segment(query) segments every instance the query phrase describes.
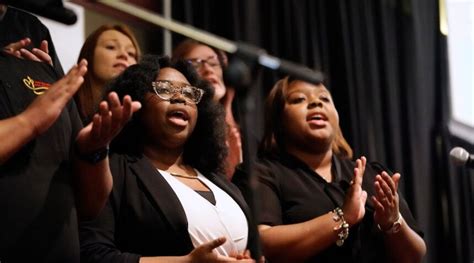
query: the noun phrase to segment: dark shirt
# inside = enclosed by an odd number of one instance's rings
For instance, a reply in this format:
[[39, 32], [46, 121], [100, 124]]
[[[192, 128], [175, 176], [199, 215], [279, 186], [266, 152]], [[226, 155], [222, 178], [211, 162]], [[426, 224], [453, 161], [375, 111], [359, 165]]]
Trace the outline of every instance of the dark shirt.
[[59, 76], [65, 75], [64, 73], [48, 29], [42, 24], [38, 18], [24, 11], [9, 6], [2, 20], [0, 20], [0, 48], [2, 48], [9, 44], [16, 42], [24, 38], [29, 37], [33, 43], [26, 49], [39, 48], [42, 40], [47, 40], [48, 44], [49, 54], [53, 62], [53, 66]]
[[[332, 169], [333, 181], [329, 183], [311, 169], [302, 161], [291, 155], [281, 155], [261, 160], [256, 166], [254, 174], [258, 179], [259, 224], [263, 224], [272, 226], [299, 223], [307, 221], [319, 216], [325, 215], [337, 207], [342, 207], [346, 193], [352, 180], [355, 163], [349, 160], [333, 157]], [[306, 262], [387, 262], [387, 253], [384, 246], [383, 233], [377, 228], [373, 218], [374, 206], [368, 197], [366, 207], [366, 212], [362, 221], [356, 225], [351, 227], [349, 237], [341, 248], [334, 244]], [[371, 197], [374, 193], [373, 183], [378, 172], [372, 165], [368, 164], [365, 171], [362, 187]], [[400, 195], [400, 211], [404, 219], [413, 230], [421, 234], [409, 209], [404, 199]]]
[[[71, 149], [77, 133], [82, 126], [75, 104], [71, 102], [66, 107], [52, 126], [43, 134], [31, 141], [4, 163], [0, 165], [0, 234], [0, 263], [18, 262], [79, 262], [79, 248], [76, 212], [72, 184], [72, 176], [70, 158]], [[44, 92], [44, 88], [56, 81], [58, 77], [55, 71], [48, 64], [20, 59], [0, 52], [0, 120], [12, 117], [22, 112], [38, 95]]]

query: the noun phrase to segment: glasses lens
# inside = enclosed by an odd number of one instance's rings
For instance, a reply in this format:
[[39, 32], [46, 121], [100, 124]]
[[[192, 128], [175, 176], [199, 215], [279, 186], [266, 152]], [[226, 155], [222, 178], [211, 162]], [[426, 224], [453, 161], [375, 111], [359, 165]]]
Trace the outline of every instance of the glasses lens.
[[202, 95], [202, 90], [199, 89], [191, 86], [185, 86], [181, 88], [181, 93], [187, 100], [192, 101], [192, 102], [197, 104], [200, 100]]
[[201, 99], [204, 91], [198, 88], [189, 85], [185, 85], [180, 87], [174, 87], [172, 82], [166, 81], [156, 81], [152, 84], [155, 92], [161, 99], [165, 100], [169, 100], [173, 97], [178, 94], [182, 95], [186, 101], [197, 104]]
[[217, 57], [218, 56], [211, 56], [206, 59], [202, 59], [198, 58], [190, 59], [186, 60], [195, 68], [198, 69], [202, 67], [205, 63], [212, 67], [219, 67], [220, 65], [220, 63]]
[[208, 65], [212, 67], [216, 67], [220, 66], [220, 65], [219, 61], [217, 57], [214, 56], [209, 58], [208, 59], [203, 61], [204, 62], [208, 64]]

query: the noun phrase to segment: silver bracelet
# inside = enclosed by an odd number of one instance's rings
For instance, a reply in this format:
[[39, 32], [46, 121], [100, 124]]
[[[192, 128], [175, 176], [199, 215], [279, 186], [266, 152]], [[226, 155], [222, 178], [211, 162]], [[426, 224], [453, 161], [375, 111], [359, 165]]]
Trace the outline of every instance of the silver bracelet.
[[349, 224], [345, 221], [344, 216], [344, 214], [341, 208], [337, 207], [332, 211], [335, 215], [332, 217], [335, 222], [340, 222], [340, 224], [332, 229], [337, 232], [338, 238], [337, 242], [336, 240], [336, 245], [340, 247], [341, 246], [342, 246], [349, 235]]

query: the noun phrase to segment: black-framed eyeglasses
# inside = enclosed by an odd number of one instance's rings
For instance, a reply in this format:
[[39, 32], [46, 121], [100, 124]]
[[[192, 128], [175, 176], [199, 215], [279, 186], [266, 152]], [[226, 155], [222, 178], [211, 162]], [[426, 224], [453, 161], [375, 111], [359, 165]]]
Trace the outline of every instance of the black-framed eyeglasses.
[[204, 94], [204, 90], [197, 88], [186, 83], [167, 81], [169, 80], [160, 80], [152, 82], [153, 89], [157, 96], [164, 100], [171, 100], [175, 95], [179, 93], [184, 97], [186, 101], [191, 103], [198, 104], [202, 98], [203, 94]]
[[200, 69], [204, 64], [208, 64], [210, 66], [214, 68], [219, 67], [221, 66], [220, 62], [217, 56], [209, 56], [208, 58], [204, 59], [199, 58], [195, 58], [187, 59], [186, 61], [192, 65], [195, 69]]

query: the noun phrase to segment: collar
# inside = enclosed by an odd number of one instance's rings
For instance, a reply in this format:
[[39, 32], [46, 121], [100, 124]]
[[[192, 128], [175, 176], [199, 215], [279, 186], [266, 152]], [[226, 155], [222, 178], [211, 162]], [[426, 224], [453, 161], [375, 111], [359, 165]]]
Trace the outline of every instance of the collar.
[[285, 152], [280, 152], [279, 154], [275, 154], [270, 157], [280, 162], [293, 169], [299, 169], [303, 170], [308, 173], [313, 174], [320, 180], [328, 184], [340, 184], [344, 188], [350, 185], [351, 178], [347, 178], [343, 172], [342, 174], [341, 163], [341, 159], [333, 154], [332, 159], [332, 163], [331, 170], [333, 177], [332, 183], [329, 183], [325, 180], [317, 173], [310, 168], [307, 164], [295, 156], [289, 153]]

